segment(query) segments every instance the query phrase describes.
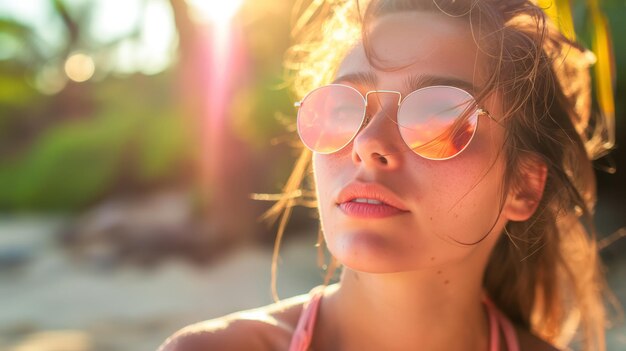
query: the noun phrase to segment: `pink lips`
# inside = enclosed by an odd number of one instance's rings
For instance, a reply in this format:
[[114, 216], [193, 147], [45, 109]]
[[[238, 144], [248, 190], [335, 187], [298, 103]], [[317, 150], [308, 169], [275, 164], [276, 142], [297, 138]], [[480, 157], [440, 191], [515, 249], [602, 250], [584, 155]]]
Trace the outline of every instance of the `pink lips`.
[[[338, 206], [347, 216], [362, 218], [383, 218], [409, 212], [395, 194], [383, 186], [377, 183], [368, 183], [354, 182], [343, 188], [336, 201]], [[365, 199], [375, 203], [359, 202], [355, 202], [356, 199]]]

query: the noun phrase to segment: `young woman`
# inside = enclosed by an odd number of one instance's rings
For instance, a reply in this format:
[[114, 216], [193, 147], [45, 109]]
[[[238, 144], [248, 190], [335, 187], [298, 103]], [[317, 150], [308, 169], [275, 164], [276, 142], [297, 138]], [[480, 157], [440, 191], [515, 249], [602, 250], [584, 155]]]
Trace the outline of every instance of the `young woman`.
[[589, 160], [602, 150], [589, 122], [589, 79], [585, 52], [553, 28], [540, 8], [525, 0], [372, 0], [315, 2], [303, 12], [295, 28], [301, 41], [291, 49], [287, 67], [295, 70], [294, 87], [299, 96], [297, 130], [305, 147], [285, 190], [287, 196], [270, 211], [271, 216], [283, 211], [285, 220], [311, 164], [322, 233], [334, 264], [343, 266], [339, 283], [315, 288], [310, 293], [251, 311], [246, 311], [186, 327], [164, 342], [163, 351], [219, 350], [523, 350], [553, 350], [566, 347], [571, 339], [584, 350], [604, 350], [603, 284], [592, 227], [594, 180]]

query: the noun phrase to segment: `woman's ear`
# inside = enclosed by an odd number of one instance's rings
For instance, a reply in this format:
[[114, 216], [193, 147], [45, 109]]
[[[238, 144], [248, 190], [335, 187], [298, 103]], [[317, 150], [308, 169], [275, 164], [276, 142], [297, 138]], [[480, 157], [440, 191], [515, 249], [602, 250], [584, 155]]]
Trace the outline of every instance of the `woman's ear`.
[[544, 161], [537, 157], [522, 157], [520, 164], [520, 169], [514, 177], [514, 181], [508, 193], [503, 211], [506, 218], [511, 221], [524, 221], [530, 218], [536, 210], [542, 198], [547, 176], [547, 167]]

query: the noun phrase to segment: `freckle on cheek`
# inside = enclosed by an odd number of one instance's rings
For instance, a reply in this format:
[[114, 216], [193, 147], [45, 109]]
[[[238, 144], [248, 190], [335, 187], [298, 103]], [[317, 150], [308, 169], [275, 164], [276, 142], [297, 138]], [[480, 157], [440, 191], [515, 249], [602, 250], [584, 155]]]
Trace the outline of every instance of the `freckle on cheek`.
[[445, 280], [444, 283], [446, 285], [450, 284], [449, 283], [449, 280]]

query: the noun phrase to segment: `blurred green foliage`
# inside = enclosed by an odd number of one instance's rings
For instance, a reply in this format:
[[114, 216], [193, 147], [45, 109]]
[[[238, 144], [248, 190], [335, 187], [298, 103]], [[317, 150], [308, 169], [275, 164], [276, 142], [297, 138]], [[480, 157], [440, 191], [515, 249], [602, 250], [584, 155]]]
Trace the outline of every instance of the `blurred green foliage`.
[[[173, 177], [189, 162], [191, 146], [190, 132], [171, 103], [166, 99], [159, 100], [154, 97], [165, 95], [154, 90], [169, 86], [166, 77], [144, 77], [144, 79], [130, 78], [122, 80], [108, 80], [97, 85], [96, 104], [93, 115], [80, 116], [55, 123], [35, 137], [24, 150], [5, 158], [0, 167], [0, 191], [0, 207], [4, 210], [60, 210], [80, 207], [99, 199], [116, 186], [122, 173], [130, 175], [129, 183], [148, 185]], [[143, 89], [137, 89], [137, 80], [144, 80]], [[107, 96], [112, 92], [116, 95], [115, 100]]]
[[[110, 56], [116, 42], [97, 40], [89, 37], [89, 21], [95, 14], [87, 1], [70, 8], [64, 0], [50, 0], [50, 21], [61, 26], [64, 36], [57, 45], [44, 44], [35, 31], [35, 23], [23, 22], [0, 11], [0, 185], [0, 211], [70, 211], [82, 208], [117, 193], [128, 194], [170, 184], [187, 184], [193, 181], [193, 164], [197, 159], [201, 143], [188, 115], [190, 111], [181, 97], [185, 92], [175, 91], [181, 84], [180, 69], [175, 65], [156, 75], [131, 74], [123, 75], [108, 72], [83, 83], [69, 82], [63, 71], [63, 62], [68, 55], [77, 50], [105, 57]], [[272, 11], [288, 11], [291, 5], [276, 6], [264, 16], [257, 12], [260, 5], [244, 6], [242, 26], [268, 25], [269, 31], [252, 31], [245, 38], [245, 45], [251, 48], [249, 59], [257, 72], [241, 91], [235, 92], [232, 115], [236, 133], [259, 153], [268, 153], [269, 141], [280, 128], [275, 116], [278, 110], [291, 108], [286, 90], [274, 88], [280, 84], [281, 57], [289, 39], [286, 34], [276, 41], [276, 31], [284, 33], [288, 23], [286, 13], [272, 14]], [[117, 42], [139, 37], [139, 28], [134, 28], [124, 37], [115, 38]], [[177, 29], [179, 36], [190, 35], [184, 27]], [[253, 49], [263, 41], [263, 51]], [[284, 19], [276, 22], [274, 15]], [[149, 1], [138, 0], [145, 6]]]

